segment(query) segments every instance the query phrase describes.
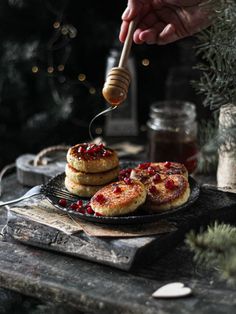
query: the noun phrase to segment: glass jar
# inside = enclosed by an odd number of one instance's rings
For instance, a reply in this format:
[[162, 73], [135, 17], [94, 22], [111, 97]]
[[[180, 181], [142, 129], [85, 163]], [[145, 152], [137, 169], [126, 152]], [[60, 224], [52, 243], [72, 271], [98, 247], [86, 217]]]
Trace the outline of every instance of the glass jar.
[[197, 168], [197, 155], [198, 151], [197, 138], [197, 126], [195, 105], [192, 103], [184, 101], [171, 101], [159, 101], [151, 105], [150, 110], [150, 118], [147, 123], [148, 129], [148, 157], [151, 162], [166, 161], [173, 161], [183, 163], [191, 174]]

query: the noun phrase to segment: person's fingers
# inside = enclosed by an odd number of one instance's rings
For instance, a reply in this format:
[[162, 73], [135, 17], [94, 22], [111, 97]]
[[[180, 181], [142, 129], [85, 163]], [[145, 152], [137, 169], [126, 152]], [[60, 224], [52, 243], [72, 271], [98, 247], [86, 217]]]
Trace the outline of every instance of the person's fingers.
[[169, 23], [157, 37], [156, 40], [156, 44], [160, 45], [164, 45], [167, 44], [172, 43], [184, 37], [179, 37], [176, 33], [176, 31], [174, 25], [170, 24]]
[[130, 21], [136, 17], [140, 12], [143, 5], [144, 4], [143, 1], [137, 0], [129, 0], [127, 6], [127, 7], [123, 13], [121, 18], [126, 21]]
[[133, 40], [136, 44], [140, 44], [144, 43], [144, 41], [140, 39], [140, 34], [142, 31], [143, 30], [139, 28], [137, 29], [136, 29], [133, 36]]
[[[124, 42], [128, 32], [128, 29], [130, 21], [131, 20], [126, 20], [123, 20], [122, 25], [121, 23], [119, 38], [121, 42]], [[150, 5], [147, 3], [145, 3], [142, 8], [142, 10], [140, 10], [137, 18], [139, 19], [137, 20], [140, 21], [142, 21], [145, 16], [148, 15], [148, 11], [149, 13], [151, 8]], [[138, 37], [135, 36], [133, 37], [137, 39], [137, 43], [139, 43]], [[140, 26], [139, 22], [138, 22], [137, 26], [137, 30]], [[128, 12], [128, 10], [126, 11]], [[128, 14], [130, 13], [126, 13]], [[130, 16], [132, 16], [131, 14]], [[146, 27], [147, 29], [147, 26]]]
[[122, 43], [124, 42], [128, 32], [129, 22], [125, 21], [123, 21], [120, 28], [119, 39]]
[[140, 32], [139, 36], [139, 40], [148, 44], [156, 44], [157, 40], [157, 38], [159, 35], [164, 29], [165, 28], [165, 24], [162, 22], [158, 22], [155, 24], [150, 28], [141, 32]]
[[150, 10], [151, 6], [152, 0], [129, 0], [128, 3], [127, 7], [123, 13], [121, 18], [123, 19], [121, 20], [129, 21], [133, 20], [136, 16], [142, 17], [144, 15]]
[[145, 39], [143, 40], [141, 36], [140, 38], [140, 34], [147, 30], [155, 24], [157, 19], [156, 20], [156, 15], [152, 13], [148, 14], [147, 14], [142, 21], [138, 26], [135, 32], [134, 33], [133, 39], [136, 44], [140, 44], [144, 42], [145, 40]]
[[127, 6], [121, 17], [123, 21], [124, 20], [125, 20], [129, 18], [130, 12], [130, 8]]

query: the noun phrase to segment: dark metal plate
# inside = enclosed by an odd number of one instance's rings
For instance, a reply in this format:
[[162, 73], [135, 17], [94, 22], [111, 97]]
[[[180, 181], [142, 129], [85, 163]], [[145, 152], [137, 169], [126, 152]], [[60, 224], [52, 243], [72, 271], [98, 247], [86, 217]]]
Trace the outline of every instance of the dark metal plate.
[[[196, 201], [198, 197], [200, 192], [200, 188], [197, 182], [189, 175], [190, 193], [190, 197], [186, 203], [174, 209], [173, 209], [159, 213], [148, 214], [140, 209], [131, 215], [111, 217], [103, 216], [97, 216], [86, 214], [79, 213], [74, 211], [69, 208], [64, 208], [58, 204], [59, 198], [54, 196], [46, 195], [47, 198], [56, 208], [68, 213], [69, 214], [74, 216], [91, 222], [107, 224], [131, 224], [153, 222], [161, 219], [170, 217], [177, 213], [180, 213], [190, 208], [192, 204]], [[49, 180], [49, 182], [45, 185], [46, 187], [55, 186], [62, 190], [66, 191], [65, 184], [64, 186], [65, 173], [62, 173]], [[120, 164], [122, 169], [135, 167], [141, 162], [122, 161]], [[84, 198], [78, 197], [77, 200], [81, 199], [85, 205], [89, 200], [89, 198]]]

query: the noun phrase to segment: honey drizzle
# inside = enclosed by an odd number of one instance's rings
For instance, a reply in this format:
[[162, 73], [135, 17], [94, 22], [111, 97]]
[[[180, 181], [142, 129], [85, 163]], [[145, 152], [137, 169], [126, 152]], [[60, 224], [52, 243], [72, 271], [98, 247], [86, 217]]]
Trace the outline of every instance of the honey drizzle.
[[104, 114], [106, 114], [113, 110], [117, 108], [117, 106], [114, 106], [110, 107], [103, 111], [99, 113], [94, 117], [92, 119], [89, 124], [89, 135], [92, 142], [94, 140], [94, 136], [93, 138], [91, 130], [92, 123], [93, 123], [95, 119]]

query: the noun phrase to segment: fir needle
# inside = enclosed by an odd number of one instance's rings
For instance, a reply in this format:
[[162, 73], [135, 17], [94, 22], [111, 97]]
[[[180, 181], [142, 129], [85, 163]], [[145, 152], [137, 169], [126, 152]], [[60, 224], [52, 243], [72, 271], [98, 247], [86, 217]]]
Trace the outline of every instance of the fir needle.
[[92, 135], [91, 128], [92, 125], [95, 119], [102, 115], [106, 114], [113, 110], [117, 108], [117, 106], [112, 106], [114, 107], [110, 107], [103, 111], [99, 113], [94, 117], [92, 119], [90, 122], [89, 127], [89, 135], [92, 142], [94, 139]]

